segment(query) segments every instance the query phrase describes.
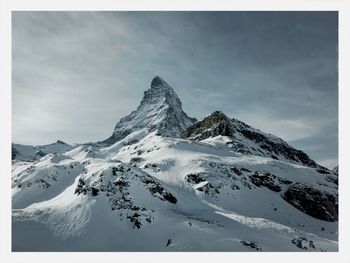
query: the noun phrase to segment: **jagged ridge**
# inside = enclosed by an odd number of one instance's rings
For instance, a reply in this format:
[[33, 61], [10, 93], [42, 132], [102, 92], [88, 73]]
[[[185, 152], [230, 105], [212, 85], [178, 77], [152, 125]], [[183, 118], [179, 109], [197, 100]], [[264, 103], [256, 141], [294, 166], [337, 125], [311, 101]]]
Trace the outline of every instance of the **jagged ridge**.
[[143, 98], [137, 109], [121, 119], [116, 125], [112, 136], [102, 143], [109, 145], [114, 143], [124, 138], [132, 132], [146, 128], [149, 132], [156, 130], [163, 136], [179, 136], [181, 131], [194, 123], [197, 119], [188, 117], [186, 113], [182, 109], [182, 103], [173, 89], [160, 77], [156, 76], [151, 83], [151, 88], [144, 92]]
[[269, 157], [280, 160], [286, 160], [297, 163], [300, 163], [307, 166], [324, 170], [328, 170], [325, 168], [320, 166], [307, 155], [303, 151], [295, 149], [282, 139], [270, 134], [267, 134], [244, 123], [236, 119], [230, 119], [225, 114], [220, 111], [215, 111], [215, 112], [189, 127], [181, 133], [181, 137], [194, 140], [203, 140], [211, 137], [215, 137], [220, 135], [229, 137], [233, 140], [226, 143], [237, 152]]

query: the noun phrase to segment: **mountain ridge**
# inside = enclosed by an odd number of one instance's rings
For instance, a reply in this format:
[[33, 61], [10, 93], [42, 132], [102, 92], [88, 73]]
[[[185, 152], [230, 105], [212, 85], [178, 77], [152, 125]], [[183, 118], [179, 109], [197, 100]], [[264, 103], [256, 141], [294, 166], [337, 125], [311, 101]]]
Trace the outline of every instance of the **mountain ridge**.
[[232, 140], [226, 143], [239, 152], [246, 153], [262, 156], [268, 156], [274, 159], [280, 160], [282, 158], [287, 160], [323, 170], [328, 170], [328, 169], [318, 164], [302, 151], [298, 150], [291, 146], [285, 141], [278, 137], [261, 131], [250, 126], [243, 122], [236, 119], [227, 117], [222, 111], [215, 111], [214, 112], [191, 126], [182, 131], [181, 136], [183, 138], [195, 140], [204, 140], [210, 137], [215, 137], [220, 135], [230, 137]]

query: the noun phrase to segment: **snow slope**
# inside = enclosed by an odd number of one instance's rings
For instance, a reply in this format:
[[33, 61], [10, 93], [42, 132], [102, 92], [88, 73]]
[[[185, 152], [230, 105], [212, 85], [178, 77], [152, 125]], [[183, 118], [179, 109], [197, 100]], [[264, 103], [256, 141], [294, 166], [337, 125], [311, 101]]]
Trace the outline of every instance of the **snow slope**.
[[[141, 103], [137, 111], [120, 121], [116, 127], [116, 134], [120, 134], [107, 142], [73, 146], [64, 151], [47, 154], [39, 159], [31, 161], [14, 160], [12, 172], [13, 210], [13, 230], [12, 247], [14, 251], [246, 251], [250, 252], [271, 251], [338, 251], [338, 176], [308, 159], [292, 159], [277, 146], [273, 158], [270, 151], [261, 145], [271, 142], [282, 144], [291, 151], [292, 147], [279, 138], [266, 134], [242, 123], [228, 118], [221, 113], [219, 118], [201, 121], [191, 126], [192, 121], [178, 111], [175, 115], [189, 121], [180, 122], [164, 117], [162, 108], [153, 109], [153, 105], [160, 105], [158, 94], [163, 93], [169, 96], [167, 105], [182, 105], [161, 78], [154, 78], [151, 89], [145, 92], [144, 100], [157, 103]], [[268, 139], [258, 142], [256, 134], [262, 134]], [[244, 136], [245, 130], [252, 131], [255, 136]], [[239, 141], [244, 147], [239, 148], [231, 146]], [[157, 125], [165, 121], [171, 126]], [[150, 96], [158, 89], [165, 89], [156, 92], [157, 96]], [[146, 112], [153, 112], [149, 115], [141, 115]], [[183, 131], [180, 139], [180, 127]]]
[[62, 153], [67, 151], [73, 148], [73, 146], [65, 143], [65, 142], [58, 140], [57, 141], [57, 142], [51, 144], [45, 145], [34, 146], [30, 145], [12, 144], [12, 160], [29, 161], [34, 161], [39, 159], [47, 154], [52, 153]]

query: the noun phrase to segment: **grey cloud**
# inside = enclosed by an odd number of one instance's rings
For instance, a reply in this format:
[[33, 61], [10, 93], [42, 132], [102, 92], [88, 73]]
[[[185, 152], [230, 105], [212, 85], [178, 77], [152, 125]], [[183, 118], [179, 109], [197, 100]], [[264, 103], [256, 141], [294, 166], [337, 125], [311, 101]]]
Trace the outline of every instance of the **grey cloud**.
[[249, 116], [248, 121], [253, 126], [264, 126], [259, 119], [275, 120], [272, 133], [288, 134], [286, 130], [278, 129], [278, 123], [290, 123], [290, 133], [299, 132], [301, 128], [293, 130], [294, 123], [302, 123], [306, 127], [305, 138], [293, 143], [307, 152], [317, 160], [337, 160], [338, 84], [337, 74], [338, 16], [336, 12], [13, 12], [13, 54], [13, 138], [14, 142], [41, 144], [60, 139], [70, 142], [96, 141], [109, 136], [116, 121], [136, 108], [153, 75], [161, 75], [175, 89], [182, 101], [184, 109], [189, 115], [199, 118], [219, 109], [236, 118]]

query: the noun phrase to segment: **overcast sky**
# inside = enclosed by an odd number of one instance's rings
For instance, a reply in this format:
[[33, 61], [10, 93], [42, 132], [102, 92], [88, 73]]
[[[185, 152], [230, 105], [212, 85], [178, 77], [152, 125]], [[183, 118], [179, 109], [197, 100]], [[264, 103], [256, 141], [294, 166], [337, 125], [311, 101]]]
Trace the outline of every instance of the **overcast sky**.
[[12, 100], [13, 142], [28, 144], [46, 144], [60, 139], [70, 143], [102, 140], [110, 136], [117, 121], [137, 107], [145, 90], [149, 88], [151, 79], [156, 75], [161, 76], [173, 87], [182, 101], [184, 110], [188, 115], [199, 119], [215, 110], [221, 110], [229, 116], [239, 119], [255, 127], [283, 138], [295, 147], [303, 150], [318, 162], [331, 168], [338, 163], [338, 71], [337, 62], [338, 29], [336, 12], [13, 12], [12, 25], [13, 68], [12, 75]]

